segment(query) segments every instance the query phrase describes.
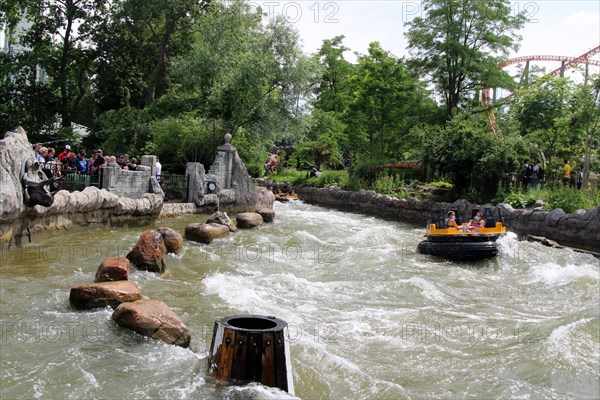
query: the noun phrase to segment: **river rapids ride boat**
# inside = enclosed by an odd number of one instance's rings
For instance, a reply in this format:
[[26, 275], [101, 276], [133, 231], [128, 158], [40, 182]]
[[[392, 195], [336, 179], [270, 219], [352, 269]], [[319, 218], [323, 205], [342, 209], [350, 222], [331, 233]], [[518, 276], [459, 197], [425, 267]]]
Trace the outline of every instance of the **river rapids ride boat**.
[[299, 198], [297, 194], [293, 193], [277, 192], [279, 193], [274, 193], [276, 201], [285, 202], [292, 200], [298, 200]]
[[506, 234], [506, 229], [501, 222], [496, 222], [494, 218], [489, 216], [485, 218], [486, 223], [484, 228], [471, 229], [467, 223], [460, 225], [459, 229], [452, 227], [443, 227], [443, 220], [440, 228], [434, 223], [430, 223], [426, 230], [425, 239], [418, 244], [418, 251], [423, 254], [426, 254], [457, 261], [470, 261], [491, 258], [497, 255], [498, 249], [496, 241], [500, 237]]

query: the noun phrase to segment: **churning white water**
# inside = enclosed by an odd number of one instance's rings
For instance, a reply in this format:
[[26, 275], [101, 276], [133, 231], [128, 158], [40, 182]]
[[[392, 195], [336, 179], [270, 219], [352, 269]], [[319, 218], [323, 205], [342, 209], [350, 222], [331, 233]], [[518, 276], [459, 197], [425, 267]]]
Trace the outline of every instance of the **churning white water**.
[[[105, 258], [126, 255], [144, 228], [101, 230], [72, 234], [0, 253], [1, 398], [105, 399], [120, 398], [180, 399], [228, 398], [232, 399], [293, 398], [287, 393], [255, 383], [237, 387], [218, 384], [207, 373], [207, 358], [214, 322], [219, 317], [241, 314], [274, 315], [288, 322], [295, 392], [298, 397], [307, 399], [538, 398], [600, 398], [600, 260], [568, 249], [550, 249], [536, 243], [520, 242], [512, 233], [501, 239], [498, 258], [474, 263], [455, 263], [417, 254], [416, 245], [422, 239], [423, 227], [294, 202], [276, 204], [276, 221], [253, 230], [240, 231], [206, 245], [186, 241], [184, 255], [168, 259], [169, 276], [162, 278], [147, 272], [133, 271], [131, 276], [146, 297], [165, 301], [183, 320], [193, 333], [191, 349], [183, 349], [147, 339], [118, 327], [110, 320], [111, 310], [75, 311], [67, 303], [70, 286], [92, 281], [97, 266]], [[159, 222], [182, 232], [187, 223], [204, 221], [204, 216], [187, 216]]]

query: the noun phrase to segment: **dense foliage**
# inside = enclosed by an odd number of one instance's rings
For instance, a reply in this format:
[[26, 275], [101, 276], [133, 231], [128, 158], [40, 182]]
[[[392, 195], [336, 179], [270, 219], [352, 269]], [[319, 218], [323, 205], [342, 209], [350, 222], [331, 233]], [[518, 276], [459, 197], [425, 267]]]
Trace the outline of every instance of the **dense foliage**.
[[498, 65], [501, 56], [507, 57], [509, 50], [516, 47], [520, 38], [515, 32], [524, 25], [525, 19], [523, 14], [512, 15], [509, 0], [426, 0], [422, 2], [424, 16], [416, 18], [408, 23], [409, 28], [407, 36], [415, 65], [429, 76], [432, 82], [444, 97], [446, 108], [446, 116], [449, 120], [460, 105], [464, 106], [469, 94], [487, 87], [499, 87], [510, 88], [513, 84], [512, 80]]
[[[504, 107], [495, 107], [502, 134], [495, 137], [486, 121], [491, 108], [482, 107], [478, 100], [483, 87], [517, 88], [518, 84], [497, 65], [519, 43], [518, 29], [524, 24], [524, 15], [512, 13], [507, 0], [424, 0], [423, 15], [406, 23], [411, 59], [399, 58], [374, 41], [350, 63], [342, 34], [326, 40], [315, 54], [305, 55], [293, 25], [280, 18], [268, 18], [252, 3], [240, 0], [221, 2], [209, 0], [5, 0], [0, 3], [0, 23], [4, 23], [13, 51], [0, 54], [0, 132], [22, 125], [32, 141], [55, 147], [68, 143], [102, 149], [109, 154], [128, 153], [132, 158], [151, 153], [159, 156], [166, 172], [182, 172], [187, 161], [201, 162], [208, 168], [225, 133], [230, 134], [251, 175], [262, 175], [268, 152], [274, 147], [283, 161], [277, 172], [290, 167], [298, 169], [293, 178], [321, 186], [336, 185], [351, 189], [370, 188], [398, 197], [407, 196], [407, 188], [420, 186], [415, 180], [437, 181], [458, 195], [480, 202], [511, 195], [518, 200], [518, 171], [523, 159], [540, 160], [548, 173], [547, 183], [555, 182], [563, 158], [571, 159], [573, 168], [581, 166], [587, 178], [600, 162], [600, 78], [590, 77], [585, 84], [536, 73], [521, 79], [520, 87]], [[416, 161], [419, 169], [387, 169], [383, 166]], [[90, 135], [82, 139], [73, 132], [73, 122], [89, 128]], [[308, 177], [309, 170], [324, 171], [317, 177]], [[25, 18], [30, 25], [18, 25]]]

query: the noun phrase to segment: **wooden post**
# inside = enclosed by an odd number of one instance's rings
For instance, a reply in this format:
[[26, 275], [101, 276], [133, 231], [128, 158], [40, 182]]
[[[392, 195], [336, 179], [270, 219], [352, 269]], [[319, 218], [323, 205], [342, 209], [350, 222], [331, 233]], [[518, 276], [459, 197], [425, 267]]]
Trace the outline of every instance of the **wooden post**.
[[289, 344], [286, 340], [287, 334], [287, 322], [272, 316], [250, 315], [239, 315], [224, 318], [215, 322], [209, 358], [209, 373], [217, 379], [244, 383], [250, 381], [259, 382], [266, 386], [277, 387], [294, 395]]

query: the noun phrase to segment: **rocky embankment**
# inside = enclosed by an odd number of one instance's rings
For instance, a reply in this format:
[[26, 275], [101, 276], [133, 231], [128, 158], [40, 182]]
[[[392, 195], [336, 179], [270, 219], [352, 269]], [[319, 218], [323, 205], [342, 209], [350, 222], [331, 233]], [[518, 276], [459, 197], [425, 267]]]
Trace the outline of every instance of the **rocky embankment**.
[[158, 193], [147, 193], [136, 199], [118, 196], [113, 193], [93, 187], [88, 187], [81, 191], [70, 192], [62, 190], [55, 193], [52, 205], [48, 207], [37, 205], [33, 207], [25, 207], [23, 200], [23, 189], [21, 180], [24, 160], [35, 155], [25, 132], [21, 127], [12, 132], [8, 132], [0, 142], [0, 241], [10, 243], [14, 240], [18, 245], [25, 236], [30, 240], [32, 235], [42, 233], [46, 231], [55, 234], [57, 230], [69, 230], [94, 224], [117, 225], [130, 223], [143, 224], [155, 220], [161, 211], [163, 204], [163, 195]]
[[381, 217], [402, 220], [425, 226], [432, 215], [436, 216], [446, 210], [456, 209], [461, 220], [468, 220], [474, 207], [482, 209], [486, 207], [490, 208], [497, 221], [503, 221], [507, 229], [522, 237], [531, 236], [546, 238], [554, 241], [561, 245], [598, 253], [600, 240], [600, 206], [590, 210], [579, 210], [570, 214], [566, 214], [560, 209], [549, 211], [535, 209], [531, 210], [513, 209], [509, 204], [489, 205], [481, 205], [473, 204], [465, 200], [458, 200], [452, 203], [434, 202], [429, 200], [421, 201], [413, 198], [401, 199], [379, 194], [373, 191], [360, 190], [356, 191], [346, 191], [337, 187], [323, 188], [306, 187], [301, 185], [292, 187], [302, 200], [307, 202], [360, 212]]

